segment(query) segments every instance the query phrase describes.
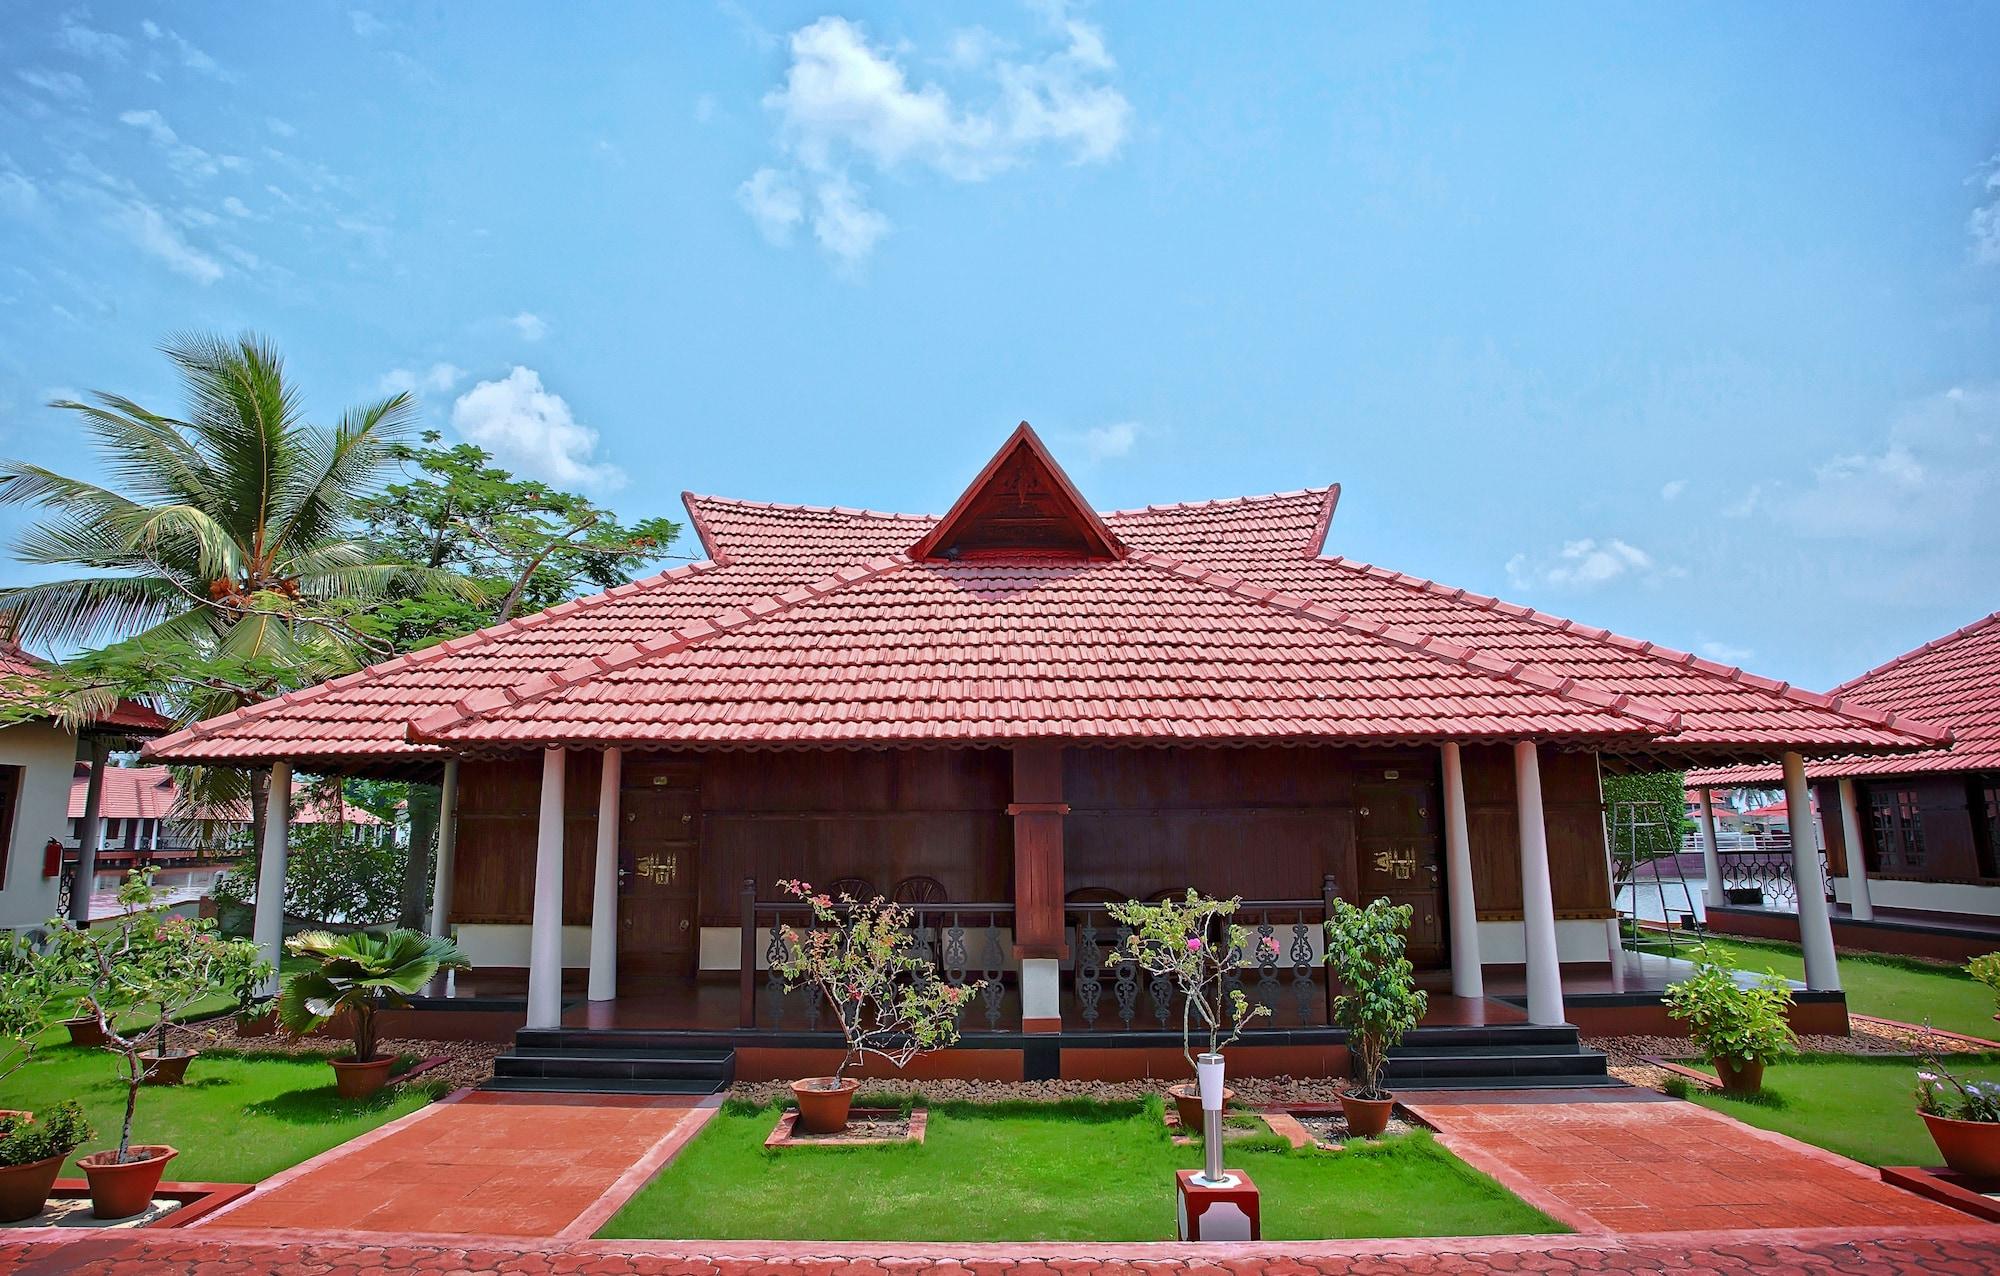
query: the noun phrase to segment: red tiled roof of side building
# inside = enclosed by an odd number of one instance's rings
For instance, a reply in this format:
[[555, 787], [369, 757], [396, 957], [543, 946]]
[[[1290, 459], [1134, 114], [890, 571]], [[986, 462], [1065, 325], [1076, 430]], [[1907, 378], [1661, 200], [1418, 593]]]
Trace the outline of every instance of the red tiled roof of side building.
[[479, 693], [412, 726], [413, 737], [464, 746], [519, 741], [575, 741], [716, 747], [848, 743], [880, 744], [1074, 739], [1107, 742], [1403, 742], [1533, 736], [1578, 740], [1651, 736], [1677, 725], [1671, 711], [1598, 691], [1530, 667], [1354, 618], [1171, 558], [1140, 552], [1121, 560], [1028, 559], [914, 562], [905, 556], [877, 559], [646, 643], [631, 645], [517, 685]]
[[[1832, 693], [1887, 710], [1917, 716], [1950, 729], [1955, 739], [1949, 747], [1885, 756], [1851, 756], [1812, 761], [1807, 772], [1815, 780], [1948, 772], [2000, 771], [2000, 612], [1996, 612], [1893, 659], [1839, 686]], [[1694, 771], [1687, 778], [1691, 786], [1720, 788], [1778, 783], [1782, 775], [1775, 766], [1745, 766]]]
[[[186, 813], [173, 810], [180, 792], [169, 768], [164, 766], [106, 767], [100, 793], [100, 817], [106, 819], [211, 819], [225, 822], [248, 823], [252, 813], [247, 802], [202, 813]], [[359, 806], [317, 799], [304, 803], [292, 822], [305, 824], [339, 822], [361, 826], [381, 825], [387, 822]], [[75, 765], [67, 814], [73, 819], [83, 818], [91, 764], [80, 762]]]
[[[87, 725], [85, 729], [125, 732], [134, 735], [160, 735], [172, 730], [172, 721], [138, 701], [121, 699]], [[0, 678], [36, 678], [50, 669], [48, 662], [28, 652], [14, 642], [0, 640]], [[19, 696], [0, 690], [0, 700], [21, 700]]]

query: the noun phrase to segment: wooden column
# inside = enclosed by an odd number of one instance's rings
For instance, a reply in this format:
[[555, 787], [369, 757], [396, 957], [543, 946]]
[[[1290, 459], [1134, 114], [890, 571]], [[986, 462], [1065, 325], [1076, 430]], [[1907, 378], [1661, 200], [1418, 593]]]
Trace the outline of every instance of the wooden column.
[[1064, 913], [1065, 879], [1063, 857], [1064, 816], [1069, 809], [1062, 796], [1062, 748], [1058, 745], [1024, 745], [1013, 748], [1013, 800], [1006, 810], [1014, 822], [1014, 952], [1019, 963], [1024, 1032], [1060, 1032], [1059, 964], [1067, 952]]

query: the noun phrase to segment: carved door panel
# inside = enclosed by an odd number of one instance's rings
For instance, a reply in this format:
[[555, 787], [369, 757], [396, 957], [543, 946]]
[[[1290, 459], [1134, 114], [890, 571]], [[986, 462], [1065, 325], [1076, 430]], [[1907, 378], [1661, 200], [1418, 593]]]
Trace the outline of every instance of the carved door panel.
[[1380, 896], [1411, 907], [1408, 947], [1410, 960], [1419, 970], [1443, 965], [1445, 954], [1440, 897], [1439, 818], [1427, 776], [1407, 773], [1396, 779], [1357, 784], [1355, 791], [1358, 901], [1364, 904]]
[[646, 785], [625, 787], [621, 794], [619, 957], [621, 975], [690, 974], [694, 969], [699, 937], [697, 859], [700, 837], [699, 790], [693, 776], [669, 772], [654, 776]]

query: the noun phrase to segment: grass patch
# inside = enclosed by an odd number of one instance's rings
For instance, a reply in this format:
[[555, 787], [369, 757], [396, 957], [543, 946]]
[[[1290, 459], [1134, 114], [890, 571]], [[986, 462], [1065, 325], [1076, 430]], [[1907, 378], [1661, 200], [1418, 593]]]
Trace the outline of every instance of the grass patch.
[[[1200, 1148], [1172, 1145], [1156, 1097], [1143, 1102], [931, 1103], [925, 1144], [767, 1149], [761, 1146], [783, 1109], [736, 1102], [725, 1105], [701, 1135], [616, 1215], [598, 1235], [610, 1238], [862, 1240], [889, 1241], [1170, 1241], [1175, 1233], [1173, 1170], [1200, 1166]], [[1346, 1151], [1293, 1150], [1277, 1135], [1231, 1140], [1229, 1162], [1247, 1171], [1262, 1190], [1266, 1239], [1518, 1234], [1566, 1230], [1420, 1133]]]
[[[1995, 995], [1957, 967], [1887, 954], [1841, 954], [1837, 960], [1850, 1011], [1919, 1025], [1927, 1020], [1934, 1027], [1991, 1040], [2000, 1027], [1994, 1020]], [[1796, 943], [1713, 937], [1707, 943], [1708, 950], [1722, 963], [1759, 974], [1768, 970], [1792, 980], [1804, 980], [1803, 961]], [[1666, 952], [1665, 945], [1656, 938], [1642, 942], [1646, 951]], [[1676, 955], [1689, 956], [1688, 945], [1678, 944]]]
[[[1763, 1095], [1745, 1099], [1726, 1097], [1702, 1087], [1688, 1087], [1683, 1096], [1751, 1125], [1782, 1133], [1870, 1165], [1931, 1165], [1939, 1162], [1938, 1153], [1914, 1105], [1915, 1063], [1910, 1058], [1827, 1055], [1808, 1055], [1766, 1067]], [[1954, 1056], [1946, 1062], [1961, 1079], [2000, 1080], [2000, 1055]]]
[[[393, 1088], [365, 1101], [340, 1100], [334, 1092], [332, 1071], [324, 1058], [247, 1053], [202, 1055], [191, 1064], [185, 1086], [144, 1088], [139, 1097], [134, 1127], [134, 1141], [171, 1144], [181, 1153], [168, 1170], [172, 1179], [240, 1183], [255, 1182], [427, 1104], [434, 1096], [429, 1090]], [[77, 1154], [115, 1146], [126, 1100], [116, 1057], [106, 1051], [64, 1045], [44, 1048], [34, 1061], [0, 1082], [0, 1107], [38, 1109], [70, 1097], [81, 1102], [98, 1135]]]

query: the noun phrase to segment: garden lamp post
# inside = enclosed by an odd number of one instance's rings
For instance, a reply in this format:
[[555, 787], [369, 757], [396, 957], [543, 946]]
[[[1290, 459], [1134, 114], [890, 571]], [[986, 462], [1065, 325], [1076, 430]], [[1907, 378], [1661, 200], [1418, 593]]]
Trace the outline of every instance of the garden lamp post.
[[1196, 1059], [1198, 1082], [1202, 1102], [1205, 1153], [1204, 1186], [1223, 1187], [1231, 1181], [1224, 1169], [1223, 1132], [1224, 1078], [1224, 1057], [1219, 1053], [1203, 1053]]

